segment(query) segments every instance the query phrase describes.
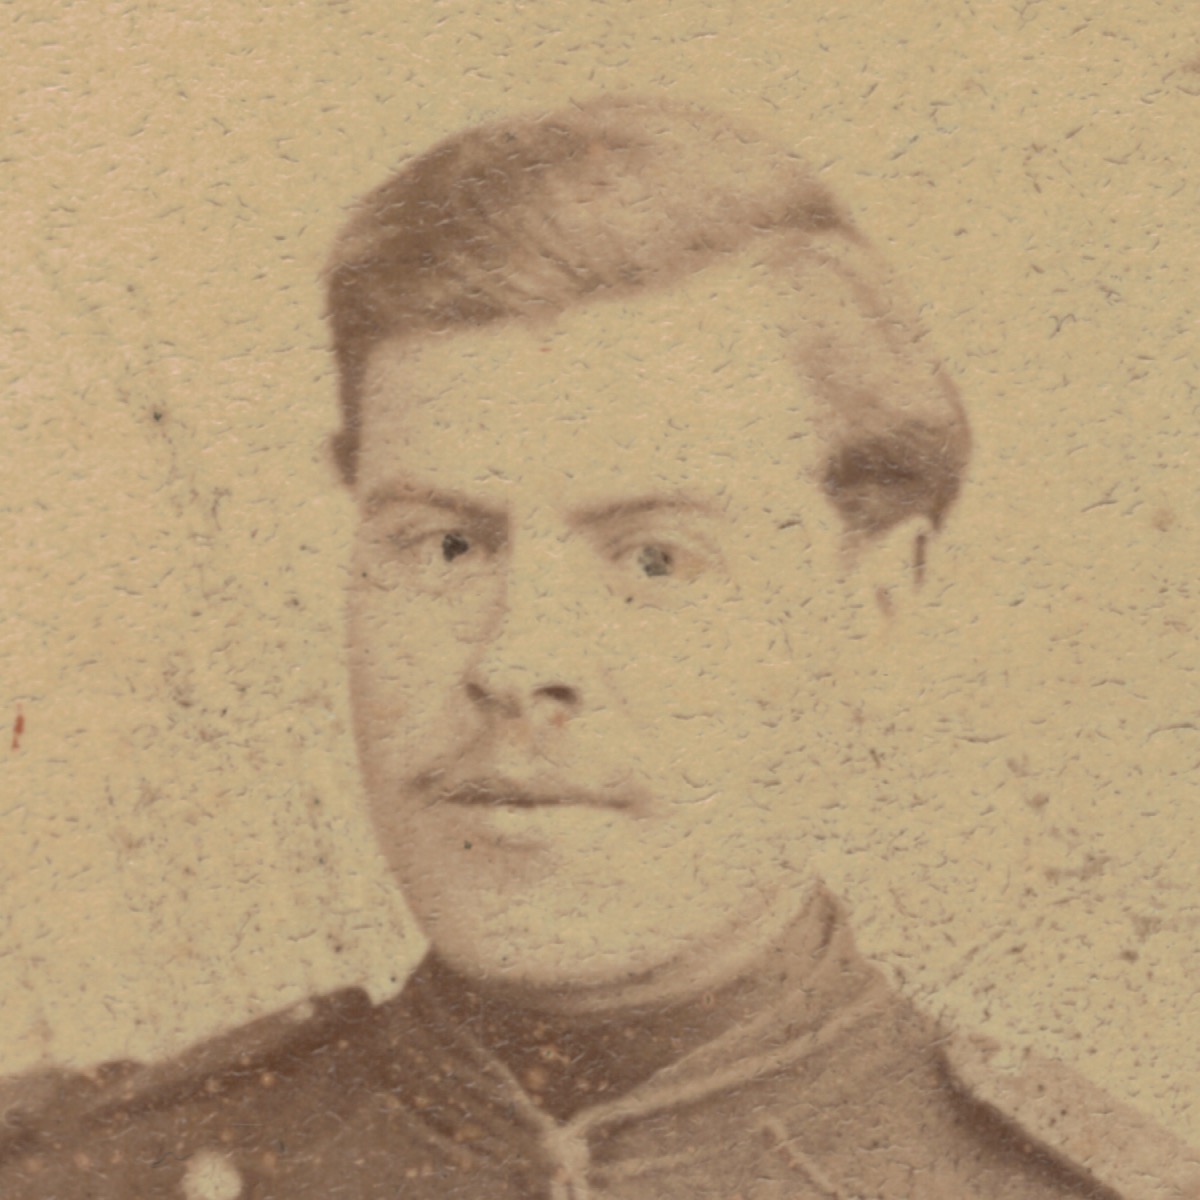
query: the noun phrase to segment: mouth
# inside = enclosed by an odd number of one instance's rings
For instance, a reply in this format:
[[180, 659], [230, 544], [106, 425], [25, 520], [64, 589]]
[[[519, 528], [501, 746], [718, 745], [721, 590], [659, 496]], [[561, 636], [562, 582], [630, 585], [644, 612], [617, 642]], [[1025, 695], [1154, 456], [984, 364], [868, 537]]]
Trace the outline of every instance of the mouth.
[[591, 808], [613, 810], [628, 809], [634, 805], [630, 797], [611, 795], [569, 785], [553, 779], [516, 780], [504, 777], [480, 776], [452, 783], [436, 789], [433, 801], [468, 808], [522, 810], [562, 808]]

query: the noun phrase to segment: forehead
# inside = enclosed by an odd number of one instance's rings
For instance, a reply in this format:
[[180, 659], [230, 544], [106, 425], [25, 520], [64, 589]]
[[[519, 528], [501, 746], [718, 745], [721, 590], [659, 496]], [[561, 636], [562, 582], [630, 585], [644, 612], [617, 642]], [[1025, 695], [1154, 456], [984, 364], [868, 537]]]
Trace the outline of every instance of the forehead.
[[515, 481], [571, 493], [578, 499], [623, 479], [633, 486], [689, 487], [738, 479], [786, 461], [791, 476], [813, 462], [815, 400], [799, 363], [797, 328], [805, 322], [807, 296], [781, 272], [742, 258], [695, 273], [670, 289], [593, 302], [541, 322], [519, 321], [383, 343], [373, 351], [366, 372], [360, 469], [362, 486], [370, 489], [399, 471], [435, 486], [485, 486]]

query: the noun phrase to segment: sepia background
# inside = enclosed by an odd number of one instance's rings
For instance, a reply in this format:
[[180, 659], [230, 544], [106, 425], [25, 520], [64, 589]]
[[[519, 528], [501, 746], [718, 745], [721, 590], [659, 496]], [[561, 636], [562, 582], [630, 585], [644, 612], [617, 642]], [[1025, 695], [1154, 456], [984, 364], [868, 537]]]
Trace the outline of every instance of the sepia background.
[[733, 111], [801, 151], [841, 194], [904, 276], [970, 407], [978, 446], [967, 493], [931, 558], [925, 669], [863, 705], [879, 733], [875, 756], [849, 771], [843, 827], [822, 853], [827, 879], [849, 899], [863, 946], [926, 1004], [1014, 1044], [1059, 1056], [1194, 1141], [1200, 1141], [1200, 491], [1197, 487], [1200, 25], [1192, 0], [751, 4], [712, 0], [618, 3], [404, 0], [86, 4], [0, 5], [2, 293], [0, 701], [8, 731], [0, 748], [0, 1073], [44, 1062], [159, 1055], [230, 1022], [348, 982], [393, 992], [419, 951], [362, 818], [343, 687], [341, 590], [352, 512], [324, 456], [334, 396], [316, 276], [347, 203], [412, 153], [467, 123], [616, 89], [659, 90]]

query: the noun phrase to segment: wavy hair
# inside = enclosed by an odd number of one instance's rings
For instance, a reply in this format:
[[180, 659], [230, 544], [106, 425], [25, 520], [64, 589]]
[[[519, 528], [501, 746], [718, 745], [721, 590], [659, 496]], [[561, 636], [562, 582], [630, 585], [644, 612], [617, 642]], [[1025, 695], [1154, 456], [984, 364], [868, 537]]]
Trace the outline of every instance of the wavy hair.
[[359, 201], [337, 239], [325, 273], [328, 314], [339, 375], [342, 424], [332, 444], [344, 480], [353, 484], [357, 468], [364, 373], [372, 350], [383, 341], [513, 319], [545, 317], [577, 305], [663, 287], [722, 258], [756, 248], [797, 287], [797, 364], [821, 402], [827, 451], [821, 484], [850, 531], [872, 537], [913, 516], [925, 516], [936, 529], [959, 492], [971, 445], [967, 421], [956, 389], [929, 349], [924, 331], [905, 303], [889, 269], [835, 198], [801, 159], [713, 111], [656, 99], [603, 97], [545, 116], [506, 120], [461, 131], [416, 158]]

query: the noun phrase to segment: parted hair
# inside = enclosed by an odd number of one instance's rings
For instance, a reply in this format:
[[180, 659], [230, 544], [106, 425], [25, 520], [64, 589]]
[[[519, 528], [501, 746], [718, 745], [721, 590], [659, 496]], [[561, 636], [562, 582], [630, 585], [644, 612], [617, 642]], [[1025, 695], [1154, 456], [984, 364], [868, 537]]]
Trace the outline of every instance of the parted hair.
[[958, 494], [969, 453], [970, 433], [956, 389], [929, 349], [924, 332], [903, 301], [890, 271], [836, 199], [801, 159], [709, 109], [655, 99], [603, 97], [544, 116], [506, 120], [461, 131], [420, 155], [358, 201], [335, 244], [325, 275], [329, 321], [339, 377], [342, 424], [332, 443], [339, 469], [348, 484], [356, 479], [364, 373], [372, 350], [382, 341], [515, 319], [546, 318], [571, 307], [662, 287], [728, 256], [755, 250], [796, 283], [798, 309], [794, 322], [797, 366], [823, 407], [819, 417], [828, 444], [820, 483], [851, 532], [870, 537], [918, 515], [937, 527]]

